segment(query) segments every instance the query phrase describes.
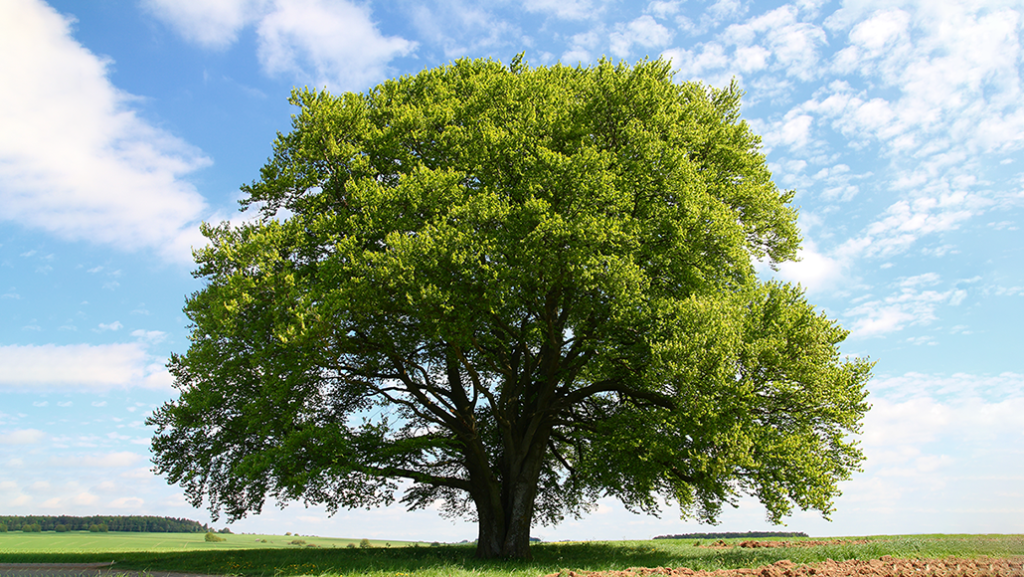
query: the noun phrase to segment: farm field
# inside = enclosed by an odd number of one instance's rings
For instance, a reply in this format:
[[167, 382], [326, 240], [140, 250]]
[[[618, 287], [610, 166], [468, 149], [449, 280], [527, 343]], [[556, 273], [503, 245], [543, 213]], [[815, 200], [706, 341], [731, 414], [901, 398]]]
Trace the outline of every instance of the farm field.
[[[114, 532], [102, 533], [83, 531], [60, 533], [50, 532], [26, 533], [18, 532], [0, 533], [0, 562], [14, 562], [7, 560], [11, 555], [117, 553], [253, 549], [281, 549], [305, 547], [343, 548], [351, 544], [359, 545], [360, 539], [345, 539], [292, 535], [216, 534], [225, 540], [221, 542], [206, 542], [204, 533], [154, 533]], [[411, 541], [370, 541], [374, 547], [399, 547], [412, 545]], [[424, 547], [430, 543], [421, 543]]]
[[[821, 541], [814, 539], [779, 539], [788, 543], [782, 547], [740, 547], [741, 539], [719, 541], [667, 540], [602, 542], [539, 543], [533, 546], [534, 561], [476, 561], [472, 545], [427, 546], [423, 543], [375, 541], [373, 548], [347, 548], [358, 540], [292, 536], [227, 535], [224, 543], [206, 543], [202, 534], [26, 534], [0, 534], [0, 563], [84, 563], [116, 560], [115, 571], [165, 571], [245, 576], [288, 577], [302, 575], [358, 577], [538, 577], [559, 574], [563, 577], [646, 577], [693, 575], [693, 571], [715, 571], [769, 567], [769, 575], [802, 575], [800, 566], [835, 560], [831, 570], [815, 569], [820, 577], [860, 574], [876, 575], [898, 574], [897, 570], [883, 571], [877, 560], [889, 555], [896, 559], [886, 562], [903, 573], [942, 576], [961, 575], [1024, 576], [1024, 535], [933, 535], [850, 537], [811, 546], [798, 546], [802, 541]], [[682, 572], [639, 570], [630, 568], [688, 568]], [[286, 545], [292, 540], [306, 540], [306, 546]], [[948, 560], [949, 572], [935, 560]], [[1000, 565], [993, 558], [1012, 560]], [[914, 567], [914, 559], [928, 560]], [[970, 569], [976, 558], [979, 570]]]

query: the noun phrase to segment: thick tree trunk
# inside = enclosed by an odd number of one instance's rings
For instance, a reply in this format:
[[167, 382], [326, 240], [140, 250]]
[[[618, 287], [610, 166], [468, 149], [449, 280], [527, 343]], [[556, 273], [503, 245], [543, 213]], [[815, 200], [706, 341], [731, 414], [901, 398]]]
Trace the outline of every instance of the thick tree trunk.
[[501, 558], [532, 560], [530, 549], [530, 533], [538, 487], [538, 482], [544, 459], [547, 434], [542, 434], [531, 444], [524, 457], [512, 470], [506, 470], [500, 482], [477, 483], [473, 496], [477, 509], [478, 519], [478, 536], [477, 557], [487, 559]]
[[536, 482], [532, 487], [520, 482], [511, 490], [512, 496], [511, 502], [503, 503], [502, 511], [494, 511], [485, 504], [477, 502], [478, 520], [478, 542], [476, 554], [478, 558], [489, 559], [501, 558], [532, 560], [530, 549], [530, 529], [532, 524], [533, 508], [536, 492]]

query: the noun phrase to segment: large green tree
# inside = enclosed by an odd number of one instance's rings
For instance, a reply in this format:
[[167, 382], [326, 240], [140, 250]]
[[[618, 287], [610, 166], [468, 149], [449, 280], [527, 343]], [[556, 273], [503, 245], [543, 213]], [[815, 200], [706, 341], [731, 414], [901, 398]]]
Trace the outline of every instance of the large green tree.
[[295, 91], [291, 102], [301, 108], [242, 202], [262, 215], [250, 224], [203, 227], [211, 245], [196, 252], [197, 276], [207, 281], [184, 308], [192, 323], [191, 348], [168, 363], [181, 395], [151, 416], [156, 470], [184, 487], [189, 500], [235, 519], [260, 510], [267, 498], [324, 504], [332, 510], [390, 503], [400, 485], [410, 509], [440, 504], [445, 514], [470, 516], [479, 523], [478, 556], [528, 558], [530, 526], [585, 513], [600, 496], [614, 496], [632, 510], [656, 513], [662, 499], [678, 504], [683, 515], [711, 522], [743, 493], [757, 496], [775, 522], [796, 507], [830, 513], [838, 484], [858, 468], [862, 456], [850, 435], [859, 431], [871, 364], [838, 355], [845, 331], [809, 305], [798, 287], [757, 279], [752, 262], [792, 260], [799, 243], [791, 194], [774, 186], [757, 138], [739, 117], [740, 91], [675, 82], [668, 62], [530, 68], [517, 58], [510, 66], [470, 59], [384, 83], [362, 94]]

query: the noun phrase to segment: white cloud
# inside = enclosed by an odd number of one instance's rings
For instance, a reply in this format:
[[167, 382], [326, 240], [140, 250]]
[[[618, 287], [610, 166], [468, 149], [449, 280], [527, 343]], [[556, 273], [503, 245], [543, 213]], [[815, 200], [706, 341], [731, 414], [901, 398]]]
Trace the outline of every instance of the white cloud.
[[143, 499], [136, 497], [122, 497], [111, 502], [109, 506], [120, 509], [140, 509], [144, 503]]
[[907, 326], [926, 325], [937, 319], [935, 312], [940, 305], [958, 306], [968, 294], [962, 289], [952, 288], [943, 292], [932, 290], [919, 290], [919, 287], [933, 285], [939, 282], [939, 277], [934, 272], [902, 279], [898, 284], [899, 292], [883, 299], [862, 302], [846, 311], [845, 316], [856, 319], [850, 330], [853, 335], [861, 337], [877, 336], [901, 330]]
[[116, 331], [124, 327], [119, 321], [115, 321], [111, 323], [99, 323], [97, 328], [101, 331]]
[[650, 3], [646, 10], [648, 12], [659, 18], [667, 18], [676, 14], [681, 11], [683, 2], [683, 0], [655, 0]]
[[360, 91], [385, 78], [389, 74], [388, 62], [394, 58], [412, 53], [417, 43], [395, 36], [383, 36], [371, 18], [371, 11], [365, 4], [343, 0], [147, 0], [146, 5], [153, 14], [168, 24], [188, 40], [209, 48], [224, 48], [234, 43], [240, 30], [250, 25], [255, 26], [258, 37], [258, 56], [265, 72], [271, 75], [289, 74], [296, 82], [326, 87], [338, 91], [353, 90]]
[[133, 466], [144, 458], [139, 454], [126, 451], [97, 455], [92, 455], [69, 457], [55, 457], [51, 459], [52, 463], [70, 467], [92, 469], [99, 468], [103, 469], [110, 468], [120, 468]]
[[189, 246], [205, 244], [195, 225], [206, 210], [206, 202], [183, 177], [211, 162], [192, 146], [139, 118], [130, 106], [133, 98], [114, 87], [108, 79], [109, 62], [91, 53], [72, 38], [70, 21], [39, 0], [11, 0], [0, 3], [0, 75], [9, 89], [0, 90], [0, 201], [4, 206], [1, 217], [72, 240], [86, 240], [132, 250], [138, 247], [154, 249], [171, 261], [190, 261]]
[[[676, 48], [668, 49], [662, 53], [662, 57], [670, 61], [683, 80], [701, 79], [707, 72], [724, 68], [729, 62], [724, 46], [717, 42], [700, 43], [691, 50]], [[711, 82], [716, 85], [721, 83]]]
[[933, 397], [939, 399], [962, 398], [976, 398], [994, 401], [1024, 397], [1024, 375], [1011, 372], [1004, 372], [997, 375], [976, 375], [964, 373], [955, 373], [951, 375], [938, 375], [909, 372], [898, 376], [884, 376], [874, 378], [869, 385], [873, 395], [881, 396], [894, 401], [925, 397]]
[[[517, 28], [477, 3], [466, 0], [436, 0], [432, 2], [419, 3], [409, 10], [408, 18], [416, 29], [421, 39], [429, 44], [442, 46], [445, 57], [452, 59], [460, 58], [472, 53], [491, 53], [495, 47], [509, 44], [522, 45], [521, 33]], [[539, 57], [541, 61], [554, 57], [543, 52], [531, 52], [531, 60]]]
[[836, 286], [843, 279], [843, 263], [818, 251], [817, 246], [813, 241], [805, 240], [804, 244], [798, 254], [800, 261], [789, 261], [778, 264], [778, 275], [787, 282], [798, 283], [809, 292], [819, 292]]
[[172, 381], [165, 368], [154, 360], [139, 343], [127, 344], [95, 345], [10, 345], [0, 346], [0, 364], [4, 369], [0, 374], [0, 390], [67, 390], [104, 391], [109, 389], [138, 387], [162, 390], [167, 389]]
[[155, 330], [148, 331], [139, 329], [131, 332], [131, 336], [147, 342], [153, 344], [161, 342], [166, 338], [166, 332]]
[[94, 505], [98, 500], [97, 496], [87, 492], [83, 492], [74, 496], [72, 500], [75, 505], [85, 506]]
[[206, 47], [222, 49], [234, 43], [240, 30], [250, 24], [264, 12], [270, 3], [268, 0], [143, 0], [143, 6], [173, 27], [188, 40]]
[[35, 429], [22, 429], [12, 431], [8, 433], [0, 433], [0, 445], [28, 445], [41, 443], [47, 436], [45, 432]]
[[537, 12], [549, 14], [560, 19], [571, 20], [581, 20], [593, 18], [597, 14], [598, 10], [590, 0], [525, 0], [522, 7], [529, 12]]
[[[767, 62], [770, 54], [773, 59], [772, 67], [802, 80], [810, 80], [818, 75], [819, 48], [827, 43], [825, 34], [822, 29], [810, 23], [800, 21], [797, 7], [787, 5], [750, 19], [742, 23], [729, 26], [722, 35], [722, 39], [728, 44], [733, 44], [738, 47], [736, 55], [737, 60], [745, 61], [754, 53], [760, 62], [759, 70]], [[756, 52], [751, 52], [749, 48], [755, 48]]]
[[804, 149], [811, 141], [811, 128], [814, 120], [812, 116], [801, 113], [797, 110], [791, 110], [780, 120], [775, 122], [762, 136], [767, 151], [782, 145], [794, 150]]
[[134, 479], [138, 480], [149, 479], [155, 478], [153, 473], [148, 467], [140, 467], [125, 472], [120, 475], [123, 478]]
[[993, 205], [992, 201], [979, 194], [936, 190], [941, 188], [944, 182], [938, 182], [938, 186], [924, 187], [916, 192], [916, 198], [897, 201], [888, 207], [886, 211], [864, 229], [860, 236], [848, 239], [837, 251], [847, 256], [874, 256], [885, 257], [904, 252], [922, 236], [957, 229], [964, 222], [983, 213]]
[[295, 78], [337, 90], [361, 90], [387, 77], [387, 62], [396, 57], [408, 54], [415, 48], [415, 43], [398, 37], [383, 37], [370, 18], [370, 10], [362, 6], [343, 1], [329, 3], [322, 0], [293, 0], [289, 2], [277, 2], [274, 10], [262, 18], [256, 28], [260, 39], [258, 54], [265, 70], [271, 74], [289, 74]]
[[625, 58], [629, 55], [634, 44], [638, 44], [646, 48], [652, 48], [664, 46], [670, 43], [672, 39], [672, 32], [657, 22], [650, 15], [644, 15], [626, 24], [620, 24], [616, 26], [616, 31], [610, 34], [610, 49], [613, 54], [621, 58]]

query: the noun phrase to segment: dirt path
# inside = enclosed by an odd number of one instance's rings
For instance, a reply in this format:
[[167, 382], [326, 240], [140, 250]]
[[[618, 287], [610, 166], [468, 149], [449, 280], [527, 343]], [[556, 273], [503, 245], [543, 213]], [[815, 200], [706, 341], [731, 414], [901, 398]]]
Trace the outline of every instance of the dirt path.
[[0, 577], [220, 577], [208, 575], [128, 570], [120, 570], [115, 568], [113, 563], [85, 563], [81, 564], [69, 563], [52, 563], [48, 564], [24, 563], [0, 563]]
[[633, 568], [623, 571], [591, 572], [565, 572], [545, 577], [750, 577], [1024, 577], [1024, 557], [1004, 558], [985, 558], [967, 559], [951, 557], [944, 559], [897, 559], [887, 556], [880, 559], [869, 560], [827, 561], [809, 565], [797, 565], [786, 559], [764, 567], [713, 571], [696, 571], [686, 568]]

